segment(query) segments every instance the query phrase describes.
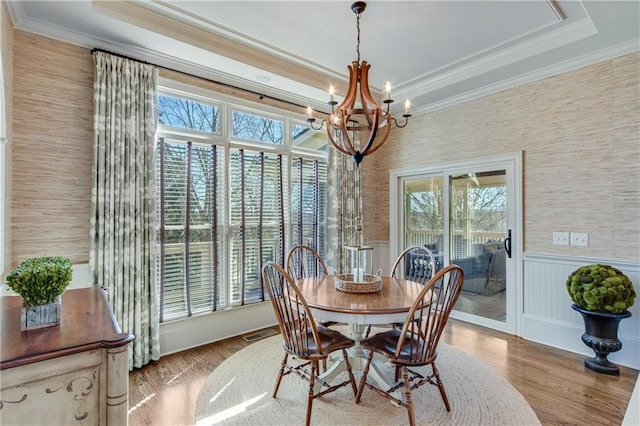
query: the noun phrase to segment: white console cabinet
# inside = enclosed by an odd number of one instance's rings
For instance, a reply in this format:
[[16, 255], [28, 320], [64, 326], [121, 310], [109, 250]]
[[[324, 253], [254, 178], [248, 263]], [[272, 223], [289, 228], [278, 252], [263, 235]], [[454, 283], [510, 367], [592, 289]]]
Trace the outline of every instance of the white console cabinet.
[[1, 298], [0, 311], [2, 331], [0, 373], [0, 422], [5, 425], [126, 425], [128, 421], [128, 378], [127, 349], [134, 336], [121, 332], [108, 305], [103, 292], [98, 286], [74, 290], [67, 290], [62, 297], [61, 325], [22, 332], [20, 326], [21, 298], [13, 296]]

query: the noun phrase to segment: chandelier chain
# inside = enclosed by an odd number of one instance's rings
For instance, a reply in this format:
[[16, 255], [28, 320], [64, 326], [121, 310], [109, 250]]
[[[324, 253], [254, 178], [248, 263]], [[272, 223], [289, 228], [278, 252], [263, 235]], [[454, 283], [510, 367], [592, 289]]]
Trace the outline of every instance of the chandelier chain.
[[356, 23], [357, 31], [357, 44], [356, 48], [357, 56], [357, 61], [359, 65], [360, 63], [360, 19], [361, 13], [356, 13], [357, 19]]

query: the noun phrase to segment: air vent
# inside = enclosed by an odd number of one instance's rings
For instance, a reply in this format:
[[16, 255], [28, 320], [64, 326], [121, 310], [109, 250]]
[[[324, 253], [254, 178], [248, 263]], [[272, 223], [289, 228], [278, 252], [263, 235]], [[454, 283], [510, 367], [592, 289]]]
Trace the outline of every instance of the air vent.
[[244, 336], [242, 337], [245, 341], [250, 343], [260, 339], [272, 336], [278, 334], [272, 329], [267, 329], [256, 333]]

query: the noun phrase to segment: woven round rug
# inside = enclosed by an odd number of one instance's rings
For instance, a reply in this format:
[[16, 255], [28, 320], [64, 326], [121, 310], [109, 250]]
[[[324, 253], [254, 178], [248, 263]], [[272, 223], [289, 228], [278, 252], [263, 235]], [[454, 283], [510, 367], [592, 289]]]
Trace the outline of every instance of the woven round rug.
[[[309, 383], [293, 373], [283, 377], [277, 397], [273, 399], [272, 394], [283, 353], [281, 336], [277, 335], [254, 343], [231, 356], [213, 371], [198, 398], [196, 409], [196, 420], [198, 425], [226, 424], [231, 425], [295, 425], [304, 423]], [[427, 384], [412, 392], [412, 396], [417, 424], [484, 425], [540, 425], [539, 421], [531, 407], [518, 391], [479, 360], [447, 344], [440, 343], [436, 362], [451, 405], [451, 411], [447, 412], [437, 387]], [[345, 386], [314, 401], [311, 421], [312, 425], [395, 425], [408, 424], [408, 414], [406, 408], [393, 406], [390, 401], [367, 388], [363, 392], [361, 403], [356, 404], [351, 386]], [[385, 376], [393, 378], [393, 367], [388, 363], [381, 363], [381, 370]], [[344, 380], [346, 373], [341, 373], [334, 381]], [[361, 372], [354, 372], [358, 384]], [[430, 367], [422, 367], [423, 371], [430, 371]]]

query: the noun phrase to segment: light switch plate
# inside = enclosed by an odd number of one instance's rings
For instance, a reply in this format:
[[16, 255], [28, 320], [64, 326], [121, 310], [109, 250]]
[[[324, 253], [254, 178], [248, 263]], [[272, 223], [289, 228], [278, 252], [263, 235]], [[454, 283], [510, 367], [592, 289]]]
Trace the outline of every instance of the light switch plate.
[[588, 233], [582, 233], [572, 232], [571, 235], [571, 245], [576, 246], [587, 247], [588, 245]]
[[553, 232], [553, 244], [556, 245], [569, 245], [569, 232]]

